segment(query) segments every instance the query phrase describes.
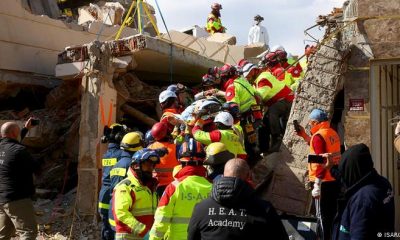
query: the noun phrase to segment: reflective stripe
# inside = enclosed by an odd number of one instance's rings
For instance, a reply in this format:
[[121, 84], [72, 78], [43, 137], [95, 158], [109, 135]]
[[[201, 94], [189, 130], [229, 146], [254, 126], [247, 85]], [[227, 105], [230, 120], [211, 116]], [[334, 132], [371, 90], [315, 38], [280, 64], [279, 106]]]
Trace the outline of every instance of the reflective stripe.
[[131, 234], [127, 233], [116, 233], [115, 235], [115, 239], [122, 240], [141, 240], [144, 238], [137, 236], [135, 236]]
[[117, 162], [117, 158], [106, 158], [102, 159], [102, 166], [105, 167], [110, 166], [114, 166]]
[[167, 172], [172, 172], [173, 170], [173, 168], [155, 168], [155, 172], [159, 172], [161, 173], [164, 172], [162, 173]]
[[126, 175], [126, 169], [124, 168], [115, 168], [111, 170], [110, 173], [110, 177], [114, 176], [118, 176], [125, 177]]
[[162, 217], [155, 216], [155, 221], [163, 223], [167, 223], [171, 222], [171, 219], [173, 218], [169, 217], [161, 216]]
[[109, 221], [110, 225], [115, 227], [116, 225], [115, 220], [114, 220], [110, 218], [109, 217]]
[[173, 217], [171, 221], [171, 223], [182, 224], [188, 224], [190, 220], [190, 217]]
[[141, 209], [134, 209], [132, 210], [132, 214], [135, 216], [149, 215], [153, 215], [155, 211], [155, 209], [151, 208], [145, 208]]
[[110, 208], [110, 204], [106, 204], [101, 202], [99, 202], [98, 207], [101, 209], [109, 209]]

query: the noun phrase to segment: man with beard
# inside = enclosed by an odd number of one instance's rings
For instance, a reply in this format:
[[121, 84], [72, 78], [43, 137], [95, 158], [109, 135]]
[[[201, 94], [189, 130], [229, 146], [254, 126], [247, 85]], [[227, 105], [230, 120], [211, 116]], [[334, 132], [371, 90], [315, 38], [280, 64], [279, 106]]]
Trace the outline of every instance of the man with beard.
[[136, 152], [132, 157], [132, 162], [127, 174], [127, 178], [121, 181], [114, 189], [112, 200], [112, 211], [115, 221], [116, 226], [115, 227], [116, 232], [115, 239], [142, 239], [150, 229], [154, 221], [154, 215], [158, 200], [156, 193], [157, 180], [151, 176], [156, 164], [160, 163], [160, 158], [156, 151], [146, 148]]

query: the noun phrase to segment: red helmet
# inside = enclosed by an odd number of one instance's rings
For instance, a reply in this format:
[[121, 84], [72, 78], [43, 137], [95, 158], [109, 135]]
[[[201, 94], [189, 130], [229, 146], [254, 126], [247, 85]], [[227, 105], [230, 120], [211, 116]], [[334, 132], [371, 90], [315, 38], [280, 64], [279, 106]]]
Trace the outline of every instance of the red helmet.
[[278, 62], [278, 54], [275, 52], [270, 52], [268, 53], [263, 57], [262, 62], [267, 65], [269, 66], [273, 66], [277, 64]]
[[236, 74], [236, 68], [233, 66], [229, 64], [226, 64], [218, 69], [220, 70], [218, 71], [221, 78], [224, 78], [232, 76]]
[[211, 6], [211, 8], [215, 10], [219, 10], [222, 9], [222, 5], [218, 3], [213, 3]]
[[155, 124], [154, 124], [151, 130], [151, 134], [154, 138], [157, 142], [158, 141], [166, 137], [167, 135], [168, 126], [164, 123], [159, 122]]
[[275, 52], [277, 56], [279, 59], [278, 59], [279, 61], [286, 60], [287, 60], [287, 52], [282, 50], [278, 50]]
[[245, 59], [241, 59], [238, 63], [237, 65], [241, 68], [242, 68], [248, 63], [250, 62]]
[[205, 74], [202, 78], [202, 85], [203, 87], [214, 86], [220, 84], [220, 80], [216, 78], [215, 77], [215, 76], [209, 74]]

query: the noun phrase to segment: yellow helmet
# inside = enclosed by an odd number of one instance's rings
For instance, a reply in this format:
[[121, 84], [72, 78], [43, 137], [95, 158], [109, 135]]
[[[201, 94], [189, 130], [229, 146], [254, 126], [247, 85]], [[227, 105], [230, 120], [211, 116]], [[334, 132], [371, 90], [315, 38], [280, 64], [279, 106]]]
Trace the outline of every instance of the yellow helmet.
[[140, 134], [136, 132], [129, 132], [131, 133], [127, 133], [123, 138], [120, 145], [121, 149], [128, 151], [134, 152], [139, 150], [142, 149], [143, 149], [143, 142], [142, 138]]
[[206, 149], [206, 159], [204, 162], [205, 165], [217, 165], [224, 164], [231, 159], [235, 157], [234, 153], [229, 152], [224, 144], [220, 142], [216, 142], [209, 144]]

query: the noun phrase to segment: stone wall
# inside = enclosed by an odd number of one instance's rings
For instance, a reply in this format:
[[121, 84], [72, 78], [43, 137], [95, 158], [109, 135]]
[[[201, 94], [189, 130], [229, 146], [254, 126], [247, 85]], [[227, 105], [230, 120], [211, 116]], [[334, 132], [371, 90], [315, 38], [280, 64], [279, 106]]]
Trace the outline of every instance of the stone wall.
[[269, 155], [262, 163], [274, 171], [273, 177], [267, 193], [265, 197], [271, 201], [275, 207], [281, 211], [292, 214], [301, 215], [307, 215], [309, 210], [311, 200], [309, 192], [305, 191], [305, 186], [307, 175], [307, 156], [309, 153], [309, 148], [306, 142], [294, 133], [293, 120], [298, 120], [302, 126], [306, 126], [309, 113], [315, 108], [321, 108], [327, 111], [332, 118], [334, 107], [334, 102], [337, 94], [343, 87], [343, 73], [346, 67], [347, 50], [338, 37], [334, 36], [326, 40], [319, 48], [316, 54], [312, 56], [305, 79], [301, 82], [294, 101], [280, 152]]

